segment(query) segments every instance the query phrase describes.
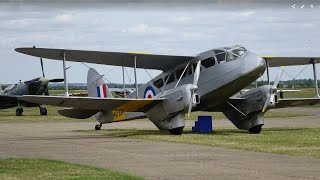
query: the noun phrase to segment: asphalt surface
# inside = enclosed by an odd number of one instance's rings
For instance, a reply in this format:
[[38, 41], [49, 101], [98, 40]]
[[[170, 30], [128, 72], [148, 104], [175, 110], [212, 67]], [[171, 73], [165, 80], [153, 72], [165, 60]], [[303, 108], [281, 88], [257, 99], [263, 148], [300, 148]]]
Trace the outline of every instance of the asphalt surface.
[[[74, 130], [80, 130], [92, 129], [96, 123], [67, 122], [69, 123], [58, 122], [60, 123], [0, 123], [0, 158], [17, 157], [31, 157], [53, 159], [92, 165], [109, 169], [122, 171], [152, 179], [320, 179], [320, 159], [271, 154], [221, 148], [164, 142], [156, 142], [144, 140], [138, 140], [130, 138], [121, 138], [75, 132]], [[320, 126], [319, 114], [317, 109], [311, 108], [310, 112], [313, 116], [295, 118], [281, 119], [266, 119], [266, 126], [270, 127], [274, 127]], [[139, 121], [141, 120], [107, 125], [102, 128], [155, 128], [153, 124], [147, 121]], [[216, 126], [233, 126], [226, 120], [220, 120], [215, 123]], [[194, 122], [188, 121], [186, 126], [191, 126]]]

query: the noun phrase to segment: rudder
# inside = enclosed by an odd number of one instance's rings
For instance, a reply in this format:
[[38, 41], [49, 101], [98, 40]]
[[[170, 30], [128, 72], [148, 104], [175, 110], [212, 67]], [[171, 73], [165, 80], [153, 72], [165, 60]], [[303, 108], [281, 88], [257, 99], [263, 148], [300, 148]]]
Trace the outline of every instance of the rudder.
[[100, 97], [102, 98], [111, 97], [109, 98], [113, 97], [111, 92], [110, 92], [108, 87], [104, 80], [103, 79], [103, 75], [100, 75], [95, 69], [91, 68], [88, 70], [87, 81], [88, 97]]

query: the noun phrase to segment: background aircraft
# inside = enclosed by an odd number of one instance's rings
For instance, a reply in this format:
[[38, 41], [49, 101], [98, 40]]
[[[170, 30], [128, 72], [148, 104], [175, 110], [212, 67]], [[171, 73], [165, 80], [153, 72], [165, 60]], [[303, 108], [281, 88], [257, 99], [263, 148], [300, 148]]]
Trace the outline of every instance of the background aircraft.
[[[102, 124], [145, 117], [149, 118], [160, 130], [165, 130], [175, 135], [182, 134], [185, 123], [185, 112], [189, 115], [191, 111], [221, 111], [237, 128], [247, 130], [251, 133], [260, 133], [261, 129], [264, 124], [264, 114], [268, 109], [304, 105], [313, 105], [320, 102], [316, 74], [316, 63], [320, 58], [308, 57], [261, 57], [241, 46], [237, 46], [218, 48], [203, 52], [196, 56], [181, 56], [145, 54], [114, 52], [107, 52], [76, 50], [36, 48], [17, 48], [16, 51], [33, 56], [58, 60], [94, 63], [130, 67], [134, 67], [136, 79], [136, 68], [163, 70], [161, 74], [139, 88], [136, 81], [136, 90], [126, 98], [113, 98], [101, 76], [93, 69], [89, 69], [87, 78], [88, 97], [22, 96], [22, 100], [43, 104], [47, 104], [70, 108], [59, 110], [60, 115], [75, 118], [88, 118], [94, 115], [99, 123], [95, 126], [97, 130], [101, 128]], [[316, 98], [282, 99], [278, 98], [277, 85], [283, 72], [280, 71], [273, 85], [267, 85], [255, 88], [242, 93], [238, 93], [257, 79], [267, 70], [269, 84], [269, 67], [309, 64], [313, 64]]]
[[22, 82], [16, 83], [18, 84], [13, 84], [9, 86], [3, 90], [1, 87], [0, 100], [0, 109], [4, 109], [13, 107], [17, 107], [16, 112], [16, 116], [21, 116], [24, 110], [21, 106], [30, 107], [39, 107], [40, 113], [40, 115], [47, 115], [47, 109], [41, 105], [24, 101], [19, 100], [17, 96], [28, 95], [40, 95], [44, 94], [48, 96], [49, 96], [48, 88], [48, 84], [51, 82], [53, 83], [58, 82], [62, 82], [65, 80], [63, 79], [47, 79], [45, 76], [43, 66], [43, 62], [41, 58], [41, 65], [43, 77], [39, 77], [28, 81]]

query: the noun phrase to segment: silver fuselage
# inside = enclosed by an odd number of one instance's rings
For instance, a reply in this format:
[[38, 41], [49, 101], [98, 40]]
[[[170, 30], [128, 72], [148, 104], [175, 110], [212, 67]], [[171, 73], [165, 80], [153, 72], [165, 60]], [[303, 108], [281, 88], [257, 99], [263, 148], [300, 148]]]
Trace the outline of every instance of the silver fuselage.
[[[196, 106], [193, 110], [213, 111], [220, 111], [219, 109], [220, 105], [226, 102], [228, 98], [235, 94], [253, 82], [264, 73], [266, 66], [265, 60], [259, 56], [249, 51], [248, 51], [237, 59], [232, 61], [218, 63], [208, 68], [201, 70], [198, 85], [197, 94], [199, 94], [201, 98], [200, 104]], [[154, 89], [157, 98], [163, 92], [175, 88], [177, 81], [178, 77], [172, 82], [163, 86], [163, 88], [157, 88], [152, 83], [161, 77], [163, 77], [170, 74], [176, 70], [177, 68], [186, 66], [188, 64], [184, 64], [176, 68], [163, 73], [158, 76], [139, 88], [138, 93], [140, 98], [144, 98], [146, 88], [151, 85]], [[214, 53], [212, 49], [199, 55], [191, 60], [190, 63], [193, 64], [200, 60], [205, 59], [209, 57]], [[194, 76], [192, 75], [188, 75], [181, 79], [177, 87], [187, 84], [192, 84]], [[131, 97], [135, 97], [135, 92], [131, 93]]]

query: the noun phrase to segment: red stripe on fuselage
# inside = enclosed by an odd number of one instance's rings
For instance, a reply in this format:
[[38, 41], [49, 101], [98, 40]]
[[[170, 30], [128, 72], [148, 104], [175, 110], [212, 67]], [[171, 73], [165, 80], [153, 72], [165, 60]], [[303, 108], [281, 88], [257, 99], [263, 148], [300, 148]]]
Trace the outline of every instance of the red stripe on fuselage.
[[103, 84], [103, 89], [104, 97], [107, 97], [107, 89], [106, 84]]

